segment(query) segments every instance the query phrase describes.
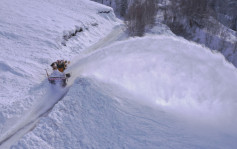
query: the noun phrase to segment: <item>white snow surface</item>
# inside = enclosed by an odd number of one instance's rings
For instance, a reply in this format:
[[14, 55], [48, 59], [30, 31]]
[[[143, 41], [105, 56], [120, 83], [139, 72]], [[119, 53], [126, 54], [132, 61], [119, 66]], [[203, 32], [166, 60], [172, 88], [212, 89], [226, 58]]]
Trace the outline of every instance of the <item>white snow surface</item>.
[[[111, 44], [109, 44], [124, 37], [123, 26], [115, 17], [111, 8], [85, 0], [41, 0], [37, 1], [23, 0], [1, 0], [0, 5], [0, 48], [1, 52], [0, 59], [0, 148], [33, 149], [45, 149], [112, 148], [132, 148], [193, 149], [232, 149], [237, 148], [237, 103], [236, 99], [237, 95], [237, 72], [235, 67], [226, 61], [222, 55], [206, 48], [173, 35], [152, 35], [142, 38], [133, 38]], [[66, 71], [72, 74], [66, 88], [49, 85], [43, 70], [57, 59], [71, 59], [71, 63]], [[81, 28], [83, 30], [68, 40], [63, 39]], [[109, 13], [98, 13], [112, 11]], [[163, 27], [161, 33], [165, 32]]]
[[[45, 80], [45, 68], [49, 68], [50, 63], [58, 59], [70, 59], [82, 51], [86, 47], [96, 42], [109, 33], [115, 25], [119, 25], [119, 21], [115, 17], [111, 8], [86, 0], [60, 0], [56, 1], [52, 0], [41, 0], [37, 1], [25, 0], [1, 0], [0, 3], [0, 52], [0, 70], [1, 74], [0, 81], [0, 113], [5, 117], [9, 118], [20, 113], [30, 105], [35, 98], [31, 96], [27, 96], [33, 87]], [[84, 31], [78, 33], [73, 37], [65, 41], [63, 37], [81, 29]], [[102, 11], [112, 11], [108, 14], [98, 13]], [[63, 42], [67, 46], [62, 46]]]
[[61, 148], [181, 148], [204, 148], [208, 149], [213, 148], [220, 148], [232, 149], [236, 147], [237, 129], [236, 109], [237, 105], [236, 101], [237, 93], [235, 92], [237, 77], [237, 73], [235, 67], [225, 61], [224, 57], [218, 53], [214, 53], [208, 49], [177, 37], [163, 36], [155, 36], [153, 37], [137, 38], [117, 43], [89, 54], [81, 57], [74, 61], [68, 71], [76, 74], [74, 83], [65, 97], [53, 109], [47, 117], [42, 118], [36, 128], [21, 139], [15, 146], [21, 148]]
[[[53, 95], [52, 89], [48, 87], [45, 70], [54, 61], [58, 59], [63, 59], [70, 60], [79, 53], [83, 52], [85, 48], [97, 42], [103, 37], [107, 36], [116, 26], [120, 26], [121, 22], [116, 19], [112, 9], [108, 7], [86, 0], [39, 0], [35, 1], [27, 0], [0, 0], [0, 53], [0, 114], [0, 141], [5, 138], [15, 133], [21, 127], [35, 121], [39, 115], [48, 110], [57, 102], [67, 89], [63, 91], [57, 90], [57, 95]], [[47, 106], [33, 116], [27, 113], [43, 106]], [[75, 35], [68, 39], [72, 33], [77, 33]], [[109, 13], [100, 13], [102, 12], [111, 12]], [[48, 70], [50, 74], [52, 72]]]

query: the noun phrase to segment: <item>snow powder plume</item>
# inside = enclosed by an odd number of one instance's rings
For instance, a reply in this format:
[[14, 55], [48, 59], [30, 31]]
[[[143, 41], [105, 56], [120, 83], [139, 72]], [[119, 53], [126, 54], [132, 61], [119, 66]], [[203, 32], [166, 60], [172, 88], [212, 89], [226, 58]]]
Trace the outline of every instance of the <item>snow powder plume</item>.
[[200, 121], [217, 125], [221, 125], [224, 123], [233, 127], [236, 127], [237, 120], [235, 115], [237, 105], [236, 101], [237, 93], [235, 90], [237, 87], [237, 71], [232, 65], [225, 61], [224, 57], [220, 54], [213, 52], [208, 49], [180, 38], [164, 36], [137, 38], [122, 42], [117, 43], [78, 60], [76, 64], [78, 68], [71, 68], [74, 74], [78, 74], [95, 79], [108, 84], [113, 84], [121, 87], [136, 96], [143, 102], [152, 105], [157, 105], [175, 112], [180, 116], [190, 118], [194, 121]]

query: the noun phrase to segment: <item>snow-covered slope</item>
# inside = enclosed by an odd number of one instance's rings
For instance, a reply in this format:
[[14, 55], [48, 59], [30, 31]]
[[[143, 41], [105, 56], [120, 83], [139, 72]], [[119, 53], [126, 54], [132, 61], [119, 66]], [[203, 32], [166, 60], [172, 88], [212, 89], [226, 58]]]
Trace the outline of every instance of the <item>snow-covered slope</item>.
[[[124, 37], [121, 23], [114, 17], [112, 9], [86, 0], [40, 0], [36, 1], [24, 0], [1, 0], [0, 5], [0, 53], [0, 148], [48, 149], [81, 148], [188, 148], [219, 148], [232, 149], [237, 147], [236, 142], [237, 138], [236, 99], [237, 95], [235, 91], [237, 78], [237, 73], [235, 68], [225, 60], [223, 56], [208, 49], [174, 36], [153, 36], [142, 38], [136, 38], [110, 45], [109, 44]], [[73, 60], [67, 70], [72, 76], [67, 87], [62, 89], [48, 84], [44, 70], [51, 62], [61, 58]], [[162, 34], [167, 29], [162, 27]], [[160, 31], [157, 27], [154, 32]]]
[[234, 66], [225, 61], [224, 57], [220, 54], [212, 52], [210, 50], [176, 37], [159, 36], [157, 37], [151, 37], [131, 39], [127, 41], [117, 43], [78, 59], [69, 70], [81, 77], [76, 79], [65, 98], [57, 104], [47, 117], [41, 119], [38, 125], [34, 130], [23, 137], [15, 146], [26, 148], [137, 148], [190, 148], [204, 148], [208, 149], [213, 148], [219, 148], [232, 149], [237, 147], [236, 141], [237, 137], [236, 127], [237, 121], [235, 114], [237, 105], [236, 101], [237, 93], [235, 92], [237, 77], [237, 72]]
[[[44, 69], [49, 67], [52, 62], [58, 59], [63, 59], [70, 60], [84, 49], [100, 40], [112, 31], [115, 26], [119, 26], [121, 23], [115, 17], [112, 9], [108, 7], [86, 0], [39, 0], [35, 1], [27, 0], [0, 0], [0, 53], [1, 51], [0, 58], [0, 140], [2, 141], [7, 132], [11, 132], [14, 127], [13, 124], [24, 125], [15, 122], [31, 109], [32, 113], [33, 108], [37, 108], [36, 103], [39, 105], [48, 100], [53, 93], [46, 91], [48, 89], [45, 71]], [[51, 106], [59, 99], [51, 98]], [[31, 120], [29, 119], [23, 123], [26, 124]]]
[[[111, 8], [85, 0], [61, 0], [57, 1], [51, 0], [41, 0], [37, 1], [25, 0], [1, 0], [0, 3], [1, 8], [0, 9], [0, 52], [0, 70], [1, 74], [0, 81], [0, 112], [3, 117], [12, 117], [9, 115], [5, 115], [5, 113], [16, 115], [21, 113], [25, 109], [27, 104], [29, 104], [34, 100], [32, 96], [27, 96], [31, 88], [45, 80], [45, 74], [44, 69], [49, 67], [49, 64], [57, 59], [70, 59], [74, 56], [82, 51], [86, 47], [96, 42], [110, 32], [117, 23]], [[111, 13], [102, 13], [106, 11]], [[15, 109], [11, 109], [10, 107], [15, 107]]]

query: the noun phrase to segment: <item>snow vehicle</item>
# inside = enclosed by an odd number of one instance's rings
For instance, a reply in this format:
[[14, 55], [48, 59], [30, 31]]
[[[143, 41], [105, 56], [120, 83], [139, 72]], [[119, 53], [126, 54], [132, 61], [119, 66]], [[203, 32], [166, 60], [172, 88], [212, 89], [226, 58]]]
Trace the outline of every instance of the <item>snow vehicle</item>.
[[53, 73], [49, 75], [48, 74], [47, 69], [46, 72], [48, 79], [49, 83], [54, 84], [60, 84], [64, 87], [66, 86], [68, 79], [71, 75], [70, 73], [65, 74], [64, 71], [67, 67], [68, 64], [70, 64], [70, 61], [61, 60], [57, 60], [57, 61], [52, 63], [50, 66], [52, 67], [53, 71]]
[[54, 70], [52, 74], [50, 76], [47, 71], [46, 69], [46, 71], [49, 83], [52, 84], [56, 85], [57, 84], [62, 85], [60, 86], [65, 87], [67, 84], [69, 76], [70, 78], [71, 76], [71, 74], [69, 73], [66, 74], [58, 71], [59, 70]]

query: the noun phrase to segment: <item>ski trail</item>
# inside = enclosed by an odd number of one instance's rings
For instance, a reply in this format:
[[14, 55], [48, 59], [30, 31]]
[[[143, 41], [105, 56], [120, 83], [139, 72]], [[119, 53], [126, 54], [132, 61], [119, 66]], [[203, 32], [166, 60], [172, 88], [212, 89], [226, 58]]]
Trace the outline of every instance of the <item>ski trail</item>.
[[21, 118], [21, 120], [16, 123], [9, 131], [5, 132], [5, 133], [0, 140], [0, 147], [3, 148], [9, 148], [11, 144], [17, 140], [22, 136], [28, 132], [32, 129], [33, 129], [39, 119], [53, 108], [55, 104], [65, 96], [69, 89], [69, 87], [63, 88], [61, 88], [57, 86], [50, 86], [47, 91], [46, 94], [38, 99], [40, 102], [33, 107], [25, 116]]

